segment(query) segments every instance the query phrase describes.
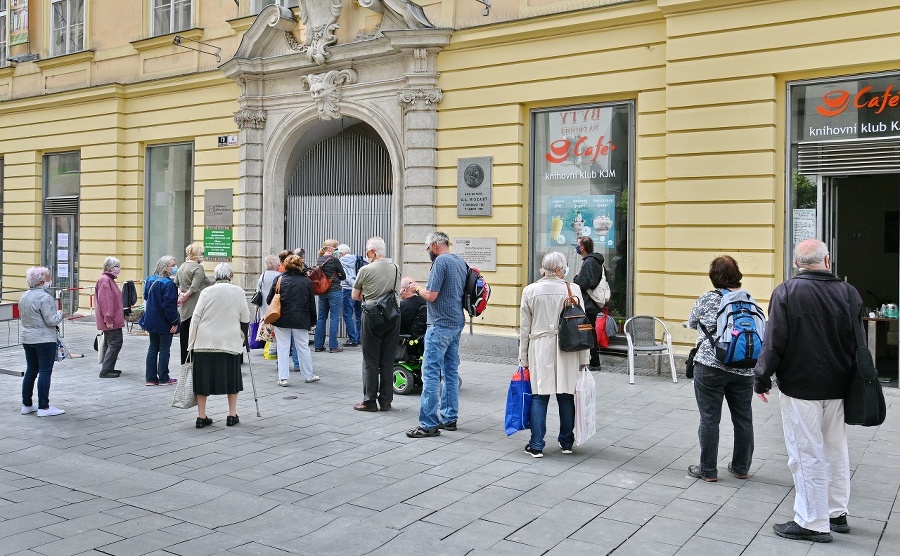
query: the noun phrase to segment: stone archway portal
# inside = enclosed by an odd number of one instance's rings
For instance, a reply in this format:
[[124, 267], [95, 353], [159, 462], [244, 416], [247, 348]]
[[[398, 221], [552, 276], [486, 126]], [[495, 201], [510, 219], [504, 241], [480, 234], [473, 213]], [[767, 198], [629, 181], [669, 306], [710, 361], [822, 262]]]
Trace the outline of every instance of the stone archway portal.
[[363, 254], [366, 239], [373, 236], [386, 238], [389, 250], [393, 223], [393, 207], [391, 161], [385, 145], [367, 124], [358, 124], [335, 135], [320, 140], [299, 155], [299, 162], [286, 189], [285, 212], [285, 246], [290, 249], [303, 246], [307, 253], [307, 261], [313, 262], [316, 251], [324, 239], [333, 238], [350, 246], [354, 254]]

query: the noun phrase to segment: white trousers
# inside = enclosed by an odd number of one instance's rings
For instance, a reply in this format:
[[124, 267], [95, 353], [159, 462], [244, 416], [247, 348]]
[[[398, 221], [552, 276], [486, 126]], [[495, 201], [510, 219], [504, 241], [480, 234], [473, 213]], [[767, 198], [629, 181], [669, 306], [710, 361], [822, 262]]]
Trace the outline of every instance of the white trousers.
[[826, 532], [830, 530], [829, 519], [847, 512], [850, 488], [849, 456], [844, 418], [843, 399], [819, 400], [807, 400], [792, 398], [780, 392], [779, 401], [789, 465], [793, 478], [796, 492], [794, 506], [795, 522], [801, 526], [814, 531]]
[[312, 360], [308, 342], [309, 338], [309, 330], [274, 327], [276, 332], [277, 362], [278, 376], [279, 380], [288, 380], [290, 375], [291, 356], [290, 358], [291, 338], [293, 335], [294, 342], [294, 346], [297, 351], [300, 370], [304, 379], [309, 379], [314, 376]]

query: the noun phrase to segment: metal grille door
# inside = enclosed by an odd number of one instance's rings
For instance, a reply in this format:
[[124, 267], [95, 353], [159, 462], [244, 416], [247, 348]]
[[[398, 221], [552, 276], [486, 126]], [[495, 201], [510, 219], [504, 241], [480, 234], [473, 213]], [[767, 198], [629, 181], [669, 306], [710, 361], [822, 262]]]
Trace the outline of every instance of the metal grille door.
[[350, 246], [354, 254], [363, 254], [365, 242], [369, 237], [378, 236], [384, 238], [390, 250], [392, 226], [392, 176], [389, 156], [383, 144], [367, 136], [351, 131], [344, 131], [313, 146], [302, 158], [287, 190], [286, 209], [286, 249], [301, 247], [306, 249], [308, 263], [314, 264], [316, 254], [324, 239], [333, 238]]

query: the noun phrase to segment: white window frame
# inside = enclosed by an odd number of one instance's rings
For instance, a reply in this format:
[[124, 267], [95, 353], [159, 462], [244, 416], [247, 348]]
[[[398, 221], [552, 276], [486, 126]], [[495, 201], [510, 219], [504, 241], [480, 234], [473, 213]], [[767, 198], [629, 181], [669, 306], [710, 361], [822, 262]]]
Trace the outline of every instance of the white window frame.
[[9, 35], [8, 18], [9, 12], [8, 8], [9, 4], [9, 0], [0, 0], [0, 67], [4, 67], [8, 65], [9, 47]]
[[[65, 10], [63, 21], [70, 22], [76, 19], [75, 0], [51, 0], [50, 5], [50, 16], [49, 21], [50, 31], [49, 35], [50, 39], [50, 53], [51, 57], [64, 55], [82, 51], [84, 50], [85, 42], [85, 24], [86, 6], [87, 0], [82, 0], [81, 7], [80, 22], [73, 24], [68, 24], [58, 30], [54, 28], [57, 13], [63, 13], [58, 10]], [[80, 28], [81, 32], [81, 40], [79, 45], [71, 45], [73, 34]], [[63, 42], [61, 48], [55, 41], [57, 31], [62, 30]]]
[[[193, 8], [194, 0], [149, 0], [150, 8], [151, 36], [159, 36], [184, 31], [192, 27], [194, 12]], [[177, 8], [183, 7], [186, 3], [188, 11], [186, 21], [182, 27], [176, 27], [176, 18]], [[165, 28], [158, 28], [156, 13], [167, 8], [169, 12], [168, 21]]]
[[286, 8], [298, 7], [298, 0], [252, 0], [251, 7], [251, 15], [256, 15], [269, 5], [274, 4]]

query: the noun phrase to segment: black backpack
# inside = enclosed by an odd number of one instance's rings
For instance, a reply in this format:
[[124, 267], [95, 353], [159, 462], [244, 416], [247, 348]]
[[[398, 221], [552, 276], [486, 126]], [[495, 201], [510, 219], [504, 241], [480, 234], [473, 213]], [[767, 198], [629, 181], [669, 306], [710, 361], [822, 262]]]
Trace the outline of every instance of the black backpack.
[[131, 307], [137, 304], [137, 294], [135, 285], [133, 281], [129, 280], [123, 284], [122, 293], [122, 297], [125, 316], [129, 316], [132, 312]]
[[462, 303], [463, 308], [468, 312], [470, 324], [470, 335], [472, 332], [472, 321], [473, 317], [481, 315], [486, 308], [490, 295], [490, 286], [480, 273], [477, 268], [467, 266], [467, 271], [464, 289]]

